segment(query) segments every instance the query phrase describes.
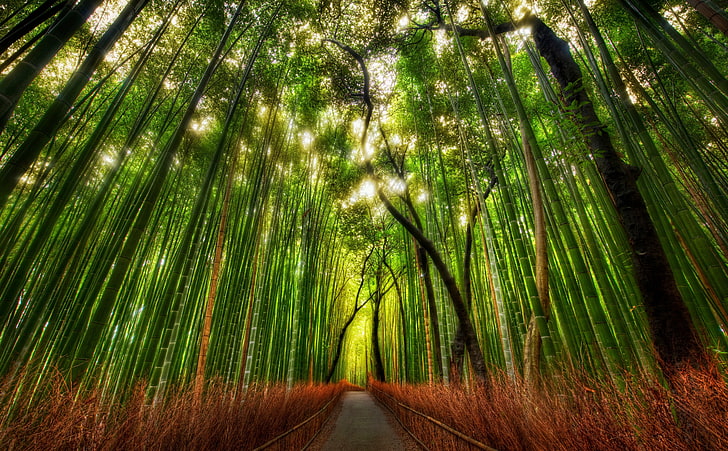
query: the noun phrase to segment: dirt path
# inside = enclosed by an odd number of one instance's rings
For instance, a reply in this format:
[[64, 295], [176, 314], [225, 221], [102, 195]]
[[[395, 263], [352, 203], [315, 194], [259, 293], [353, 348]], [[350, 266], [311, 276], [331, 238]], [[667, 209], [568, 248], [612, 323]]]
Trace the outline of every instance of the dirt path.
[[369, 393], [364, 391], [350, 391], [343, 394], [341, 408], [331, 433], [321, 448], [324, 451], [335, 451], [340, 450], [353, 451], [357, 450], [394, 451], [412, 449], [406, 446], [399, 434], [388, 421], [384, 411], [375, 401]]

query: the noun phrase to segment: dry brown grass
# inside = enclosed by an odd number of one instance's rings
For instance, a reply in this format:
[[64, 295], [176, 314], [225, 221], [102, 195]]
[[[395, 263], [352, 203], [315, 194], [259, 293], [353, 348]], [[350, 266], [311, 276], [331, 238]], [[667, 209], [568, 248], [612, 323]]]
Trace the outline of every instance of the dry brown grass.
[[[686, 371], [672, 393], [653, 380], [631, 379], [621, 389], [585, 377], [563, 376], [540, 390], [528, 389], [523, 383], [494, 376], [489, 386], [464, 389], [441, 386], [394, 385], [371, 382], [372, 392], [383, 402], [392, 408], [404, 425], [432, 450], [469, 449], [466, 445], [438, 427], [398, 405], [396, 400], [432, 417], [477, 440], [499, 450], [665, 450], [728, 449], [728, 389], [724, 383], [709, 375]], [[67, 387], [59, 376], [45, 381], [36, 399], [29, 401], [25, 398], [0, 406], [0, 450], [46, 450], [69, 449], [103, 450], [147, 449], [152, 450], [253, 449], [304, 421], [352, 386], [345, 383], [333, 385], [298, 385], [289, 390], [283, 385], [263, 385], [251, 387], [242, 396], [234, 397], [234, 387], [221, 383], [211, 383], [200, 402], [196, 402], [191, 387], [180, 388], [163, 403], [149, 406], [144, 385], [140, 383], [119, 401], [103, 401], [96, 391], [81, 393]], [[333, 401], [324, 412], [270, 449], [301, 449], [320, 429], [334, 406]], [[16, 388], [5, 384], [0, 389], [7, 400]]]
[[[102, 401], [95, 390], [80, 394], [66, 386], [60, 377], [48, 381], [41, 396], [29, 403], [17, 402], [12, 406], [7, 403], [0, 408], [0, 414], [5, 422], [0, 428], [0, 450], [49, 450], [72, 449], [95, 450], [222, 450], [229, 449], [240, 450], [253, 449], [291, 429], [316, 413], [350, 387], [347, 383], [323, 385], [298, 385], [289, 390], [283, 385], [262, 385], [249, 388], [242, 396], [236, 397], [233, 385], [212, 382], [200, 401], [196, 402], [191, 386], [183, 388], [170, 395], [164, 403], [148, 405], [144, 384], [138, 384], [123, 401]], [[320, 415], [269, 449], [300, 449], [319, 431], [337, 402], [331, 402]], [[3, 391], [7, 396], [9, 388], [6, 384]]]
[[432, 450], [469, 449], [467, 444], [423, 418], [398, 405], [397, 401], [434, 418], [483, 443], [499, 450], [606, 450], [667, 450], [728, 449], [728, 389], [724, 383], [712, 376], [692, 371], [683, 375], [681, 388], [671, 393], [654, 380], [630, 379], [622, 389], [584, 377], [565, 377], [540, 390], [528, 389], [523, 383], [500, 377], [492, 380], [489, 388], [479, 387], [467, 390], [442, 386], [397, 385], [369, 382], [373, 393], [393, 410], [403, 424]]

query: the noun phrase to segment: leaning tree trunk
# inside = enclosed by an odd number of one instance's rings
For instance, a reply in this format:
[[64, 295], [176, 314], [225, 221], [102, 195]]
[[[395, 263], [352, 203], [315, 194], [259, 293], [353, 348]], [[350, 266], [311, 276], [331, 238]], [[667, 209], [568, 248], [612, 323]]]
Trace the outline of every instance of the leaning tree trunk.
[[330, 368], [326, 377], [326, 382], [330, 383], [332, 379], [341, 356], [345, 335], [348, 328], [351, 324], [355, 318], [360, 308], [355, 307], [353, 312], [344, 324], [340, 332], [337, 340], [337, 344]]
[[550, 66], [552, 73], [563, 90], [565, 104], [584, 137], [610, 195], [620, 221], [628, 237], [636, 279], [641, 293], [658, 362], [669, 380], [683, 366], [699, 367], [704, 363], [706, 356], [695, 332], [689, 313], [678, 289], [673, 274], [644, 200], [637, 187], [636, 180], [639, 174], [637, 169], [621, 161], [584, 88], [581, 71], [571, 54], [568, 43], [556, 36], [552, 29], [534, 16], [528, 19], [538, 51]]
[[[471, 362], [474, 374], [481, 382], [485, 382], [487, 378], [487, 370], [483, 353], [461, 293], [456, 281], [433, 242], [414, 224], [401, 213], [391, 202], [383, 190], [382, 185], [374, 170], [371, 161], [367, 161], [362, 165], [366, 173], [376, 181], [377, 195], [391, 215], [397, 220], [427, 253], [440, 276], [442, 282], [448, 293], [460, 325], [464, 331], [466, 345]], [[366, 108], [363, 131], [360, 141], [360, 148], [364, 150], [367, 140], [367, 134], [373, 110], [369, 89], [369, 73], [362, 57], [350, 47], [335, 40], [327, 40], [335, 44], [348, 53], [356, 60], [362, 71], [364, 78], [364, 83], [362, 95]]]
[[[472, 294], [471, 273], [472, 259], [473, 229], [479, 210], [479, 201], [476, 201], [476, 205], [471, 209], [466, 228], [463, 265], [463, 280], [462, 287], [466, 306], [470, 311], [472, 304]], [[450, 383], [456, 386], [460, 384], [460, 377], [463, 373], [464, 368], [465, 340], [463, 329], [459, 326], [451, 344], [450, 377], [449, 375]]]
[[365, 283], [365, 275], [368, 262], [374, 252], [374, 248], [372, 247], [364, 260], [360, 273], [360, 282], [355, 299], [354, 309], [344, 324], [339, 334], [336, 348], [329, 371], [326, 378], [327, 383], [331, 382], [342, 352], [344, 339], [348, 328], [354, 320], [357, 314], [368, 302], [371, 298], [368, 299], [361, 304], [359, 304], [360, 295]]
[[136, 0], [128, 4], [97, 42], [81, 65], [73, 74], [62, 90], [30, 133], [28, 137], [13, 154], [8, 160], [0, 172], [0, 207], [4, 206], [9, 196], [21, 178], [36, 159], [44, 147], [53, 137], [55, 133], [64, 123], [68, 113], [77, 97], [86, 85], [108, 52], [148, 2], [148, 0]]
[[70, 3], [70, 0], [48, 0], [36, 8], [27, 16], [18, 23], [0, 39], [0, 56], [22, 38], [27, 35], [60, 12]]
[[[398, 210], [392, 204], [378, 182], [377, 187], [378, 196], [389, 212], [417, 241], [427, 252], [436, 268], [453, 304], [453, 308], [457, 316], [465, 337], [465, 343], [475, 376], [482, 382], [486, 381], [487, 371], [484, 357], [471, 320], [460, 290], [454, 277], [450, 272], [442, 257], [432, 241], [428, 238]], [[366, 170], [370, 176], [375, 177], [374, 170], [371, 163], [366, 163]]]
[[378, 282], [378, 286], [373, 301], [372, 335], [372, 345], [374, 357], [374, 375], [377, 380], [384, 383], [386, 381], [383, 362], [380, 345], [379, 336], [380, 314], [381, 303], [383, 299], [382, 289], [380, 280]]
[[[486, 190], [479, 196], [477, 196], [474, 207], [470, 211], [466, 228], [465, 239], [463, 262], [463, 293], [466, 306], [470, 311], [472, 305], [472, 287], [471, 276], [472, 264], [473, 232], [480, 210], [481, 203], [487, 199], [498, 181], [497, 177], [491, 172], [491, 180]], [[451, 345], [450, 382], [458, 386], [464, 370], [465, 336], [462, 327], [458, 326], [455, 336]]]
[[7, 74], [0, 82], [0, 132], [3, 131], [22, 94], [60, 49], [81, 27], [96, 8], [103, 1], [99, 0], [85, 0], [63, 16], [56, 24], [41, 40], [32, 51]]

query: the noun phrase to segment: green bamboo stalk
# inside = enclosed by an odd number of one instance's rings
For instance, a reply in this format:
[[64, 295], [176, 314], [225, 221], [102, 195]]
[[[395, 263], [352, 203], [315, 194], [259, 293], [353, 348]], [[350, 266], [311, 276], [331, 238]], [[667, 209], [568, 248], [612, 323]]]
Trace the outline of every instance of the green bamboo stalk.
[[[158, 199], [166, 177], [170, 169], [174, 157], [188, 128], [198, 103], [210, 80], [229, 37], [242, 11], [245, 1], [241, 1], [226, 30], [220, 40], [211, 60], [199, 82], [188, 106], [174, 133], [165, 146], [158, 160], [152, 176], [145, 191], [144, 202], [133, 225], [115, 266], [108, 283], [89, 322], [89, 327], [81, 339], [74, 365], [74, 379], [84, 373], [98, 338], [106, 325], [117, 294], [139, 242], [151, 216], [152, 211]], [[169, 294], [177, 287], [172, 279], [167, 285]], [[186, 260], [178, 259], [176, 264], [182, 266]], [[191, 241], [191, 234], [187, 237]]]
[[[28, 137], [5, 163], [0, 171], [0, 209], [4, 206], [10, 194], [24, 174], [56, 132], [63, 124], [65, 118], [73, 103], [103, 60], [107, 53], [141, 11], [147, 4], [149, 0], [136, 0], [128, 3], [116, 19], [93, 47], [84, 61], [71, 77], [58, 96], [35, 126]], [[7, 78], [0, 81], [0, 91], [3, 83]]]
[[15, 66], [0, 82], [0, 134], [4, 130], [22, 94], [59, 50], [76, 32], [86, 21], [96, 8], [101, 4], [101, 0], [83, 0], [65, 14], [24, 59]]

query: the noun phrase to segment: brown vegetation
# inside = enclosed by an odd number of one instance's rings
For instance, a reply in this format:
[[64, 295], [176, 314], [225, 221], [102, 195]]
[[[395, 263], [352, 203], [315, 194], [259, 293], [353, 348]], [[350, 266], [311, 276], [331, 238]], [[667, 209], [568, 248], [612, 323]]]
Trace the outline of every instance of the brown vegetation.
[[4, 424], [0, 428], [0, 449], [17, 450], [49, 450], [64, 449], [109, 450], [141, 449], [154, 450], [215, 449], [254, 449], [290, 430], [320, 411], [316, 417], [266, 449], [302, 449], [321, 429], [342, 392], [351, 387], [345, 383], [321, 385], [298, 385], [289, 390], [282, 384], [253, 386], [236, 398], [234, 385], [213, 382], [197, 404], [192, 386], [179, 389], [164, 402], [156, 405], [147, 404], [145, 384], [140, 384], [123, 400], [103, 401], [97, 391], [80, 394], [66, 386], [60, 377], [46, 384], [43, 396], [31, 402], [7, 403], [7, 396], [13, 393], [17, 387], [1, 387], [6, 401], [0, 409]]
[[606, 450], [653, 450], [728, 449], [728, 387], [714, 376], [691, 371], [682, 376], [682, 389], [670, 392], [656, 381], [636, 378], [625, 381], [623, 389], [585, 377], [564, 376], [555, 384], [540, 391], [529, 390], [522, 382], [508, 380], [504, 377], [493, 379], [487, 390], [483, 387], [464, 389], [443, 386], [395, 385], [370, 381], [371, 392], [395, 413], [401, 423], [431, 449], [477, 449], [425, 418], [407, 409], [404, 405], [433, 418], [490, 447], [500, 450]]
[[[653, 450], [728, 449], [728, 387], [714, 376], [692, 371], [682, 374], [680, 388], [671, 392], [657, 381], [637, 378], [627, 379], [622, 388], [586, 377], [565, 375], [551, 379], [558, 381], [537, 391], [505, 377], [494, 377], [487, 386], [459, 388], [436, 385], [393, 385], [370, 380], [371, 392], [395, 413], [401, 423], [430, 449], [447, 450], [476, 448], [412, 410], [428, 416], [477, 441], [499, 450]], [[353, 387], [347, 383], [294, 386], [291, 390], [280, 384], [252, 386], [240, 396], [235, 396], [235, 386], [212, 382], [198, 404], [191, 386], [181, 388], [160, 404], [148, 404], [145, 384], [140, 384], [122, 399], [104, 401], [98, 391], [80, 392], [69, 388], [58, 377], [46, 382], [34, 400], [23, 398], [10, 402], [19, 387], [0, 386], [4, 402], [0, 409], [0, 448], [14, 450], [86, 449], [90, 450], [145, 449], [254, 449], [295, 428], [292, 432], [266, 449], [303, 449], [322, 428], [342, 392]]]

